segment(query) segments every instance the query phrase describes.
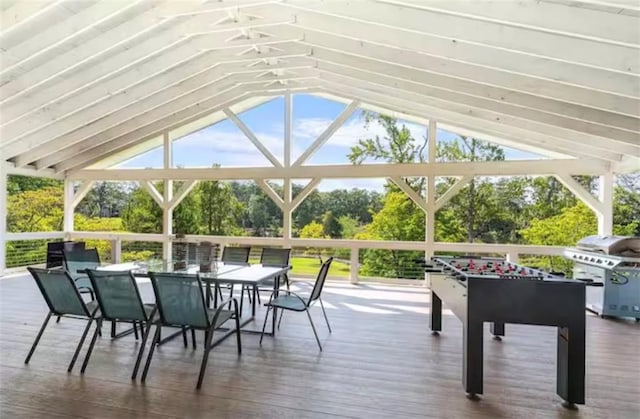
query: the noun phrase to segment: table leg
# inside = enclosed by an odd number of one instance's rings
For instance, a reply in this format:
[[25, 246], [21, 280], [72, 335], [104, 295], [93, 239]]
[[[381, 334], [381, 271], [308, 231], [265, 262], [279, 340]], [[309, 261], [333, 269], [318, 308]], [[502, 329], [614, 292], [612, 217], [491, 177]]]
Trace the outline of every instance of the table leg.
[[[274, 305], [274, 307], [272, 307], [272, 335], [275, 336], [276, 327], [277, 319], [277, 309]], [[274, 284], [273, 299], [276, 299], [278, 296], [279, 283], [280, 279], [279, 277], [275, 277], [274, 280]]]
[[255, 317], [256, 313], [256, 305], [257, 297], [256, 299], [257, 290], [257, 286], [253, 286], [252, 289], [252, 317]]
[[471, 322], [469, 321], [464, 324], [463, 337], [463, 383], [465, 390], [470, 398], [477, 398], [477, 395], [483, 393], [483, 322]]
[[495, 340], [501, 340], [501, 336], [505, 336], [505, 323], [501, 322], [492, 322], [490, 325], [490, 331], [494, 337]]
[[584, 314], [582, 317], [582, 324], [573, 325], [568, 328], [558, 328], [557, 347], [557, 394], [565, 400], [563, 406], [574, 409], [576, 404], [584, 404], [585, 400], [585, 335]]
[[431, 305], [430, 326], [433, 335], [437, 335], [442, 329], [442, 301], [438, 295], [435, 292], [431, 291]]

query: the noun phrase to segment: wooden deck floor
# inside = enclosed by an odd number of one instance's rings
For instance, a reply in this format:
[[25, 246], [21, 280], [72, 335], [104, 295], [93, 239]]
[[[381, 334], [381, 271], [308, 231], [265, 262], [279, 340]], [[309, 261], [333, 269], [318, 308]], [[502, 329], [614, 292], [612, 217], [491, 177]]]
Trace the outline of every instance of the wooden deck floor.
[[[212, 352], [202, 391], [194, 391], [202, 349], [184, 349], [180, 340], [170, 342], [157, 352], [146, 386], [129, 379], [137, 346], [133, 336], [113, 341], [105, 337], [99, 340], [85, 376], [79, 374], [79, 364], [71, 375], [65, 372], [83, 325], [69, 318], [48, 328], [29, 366], [22, 362], [46, 313], [46, 306], [30, 277], [0, 278], [0, 418], [96, 417], [101, 418], [156, 417], [271, 418], [353, 417], [362, 418], [461, 418], [496, 417], [640, 418], [640, 323], [606, 320], [587, 315], [587, 401], [578, 411], [565, 411], [555, 393], [555, 331], [551, 328], [507, 325], [507, 337], [501, 342], [485, 340], [485, 394], [479, 403], [466, 399], [461, 384], [461, 325], [455, 317], [446, 314], [441, 337], [432, 337], [428, 330], [428, 292], [422, 287], [329, 283], [325, 289], [325, 299], [334, 332], [329, 335], [318, 307], [314, 314], [325, 351], [320, 354], [304, 315], [286, 314], [278, 337], [266, 339], [260, 348], [257, 335], [243, 334], [243, 354], [238, 358], [233, 339], [228, 340]], [[149, 297], [150, 284], [143, 284], [143, 292]]]

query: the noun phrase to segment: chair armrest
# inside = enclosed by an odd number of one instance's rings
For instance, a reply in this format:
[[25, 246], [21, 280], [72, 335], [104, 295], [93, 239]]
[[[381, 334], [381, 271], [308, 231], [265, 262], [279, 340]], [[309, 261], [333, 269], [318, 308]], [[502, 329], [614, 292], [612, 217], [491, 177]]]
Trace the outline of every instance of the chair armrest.
[[224, 309], [225, 306], [231, 302], [233, 302], [234, 306], [234, 314], [237, 318], [239, 314], [238, 305], [238, 303], [236, 298], [231, 297], [219, 303], [218, 307], [215, 310], [215, 312], [214, 316], [212, 320], [212, 325], [216, 325], [217, 324], [217, 320], [220, 314]]

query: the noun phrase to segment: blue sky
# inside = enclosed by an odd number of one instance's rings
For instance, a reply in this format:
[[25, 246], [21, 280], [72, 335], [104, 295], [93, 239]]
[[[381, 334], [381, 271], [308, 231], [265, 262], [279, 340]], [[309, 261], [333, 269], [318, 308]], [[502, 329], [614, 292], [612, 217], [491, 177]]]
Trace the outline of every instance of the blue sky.
[[[210, 167], [214, 164], [225, 166], [271, 166], [269, 162], [231, 121], [225, 120], [179, 139], [174, 142], [173, 157], [173, 166], [190, 167]], [[292, 162], [296, 159], [331, 123], [345, 108], [344, 104], [311, 95], [302, 94], [293, 96]], [[238, 115], [270, 152], [282, 162], [283, 158], [284, 116], [284, 99], [280, 97]], [[307, 164], [342, 164], [349, 163], [347, 156], [352, 145], [356, 144], [359, 139], [383, 133], [383, 129], [375, 124], [366, 129], [360, 111], [356, 111], [350, 119], [308, 160]], [[356, 187], [381, 190], [385, 180], [381, 179], [341, 179], [323, 180], [319, 187], [320, 191]], [[157, 148], [123, 163], [119, 167], [162, 167], [162, 149]], [[410, 130], [414, 138], [421, 141], [426, 134], [425, 126], [401, 120]], [[508, 159], [529, 159], [540, 157], [524, 152], [504, 148]], [[437, 137], [439, 141], [450, 141], [456, 135], [439, 129]]]

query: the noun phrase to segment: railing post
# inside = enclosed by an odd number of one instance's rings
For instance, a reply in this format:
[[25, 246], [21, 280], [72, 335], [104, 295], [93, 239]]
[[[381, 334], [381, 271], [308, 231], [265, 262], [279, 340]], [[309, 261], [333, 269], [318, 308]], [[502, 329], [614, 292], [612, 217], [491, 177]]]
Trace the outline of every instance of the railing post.
[[112, 263], [120, 263], [122, 258], [121, 255], [122, 254], [121, 250], [121, 246], [122, 242], [120, 238], [116, 238], [116, 239], [111, 240], [111, 259]]
[[7, 243], [6, 239], [7, 235], [7, 208], [8, 204], [7, 193], [7, 174], [2, 163], [0, 163], [0, 276], [6, 271], [6, 247]]
[[516, 252], [508, 252], [506, 258], [508, 262], [515, 263], [517, 264], [519, 261], [519, 254]]
[[359, 259], [359, 248], [355, 247], [350, 249], [350, 284], [358, 284]]

